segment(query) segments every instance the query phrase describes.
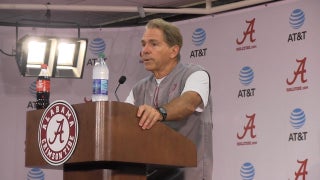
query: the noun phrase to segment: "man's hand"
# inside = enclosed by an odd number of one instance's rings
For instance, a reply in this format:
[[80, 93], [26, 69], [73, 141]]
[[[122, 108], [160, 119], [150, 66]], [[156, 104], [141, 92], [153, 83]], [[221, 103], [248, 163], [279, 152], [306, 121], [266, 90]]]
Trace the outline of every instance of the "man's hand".
[[142, 129], [148, 129], [152, 128], [154, 124], [158, 121], [162, 120], [162, 116], [158, 110], [151, 106], [147, 105], [142, 105], [138, 107], [137, 117], [140, 118], [139, 125], [140, 127], [141, 125]]
[[[163, 107], [165, 107], [167, 111], [168, 115], [166, 119], [167, 120], [180, 120], [184, 119], [193, 113], [198, 106], [202, 103], [202, 100], [199, 94], [195, 92], [189, 91], [184, 93], [180, 96], [174, 99], [169, 103], [164, 105]], [[163, 117], [162, 116], [158, 110], [151, 106], [147, 105], [142, 105], [138, 107], [137, 117], [140, 118], [139, 125], [140, 126], [144, 129], [148, 129], [152, 128], [154, 124], [158, 121], [161, 121]]]

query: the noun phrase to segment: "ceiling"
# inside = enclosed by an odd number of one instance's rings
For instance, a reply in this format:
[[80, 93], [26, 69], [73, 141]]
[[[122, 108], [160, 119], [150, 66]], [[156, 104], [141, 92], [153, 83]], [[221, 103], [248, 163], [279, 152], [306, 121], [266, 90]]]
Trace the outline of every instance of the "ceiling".
[[0, 0], [0, 26], [12, 26], [57, 27], [61, 28], [68, 27], [88, 28], [105, 27], [113, 27], [134, 26], [143, 25], [150, 19], [158, 17], [165, 19], [168, 21], [173, 21], [193, 18], [201, 16], [239, 9], [276, 1], [278, 0], [192, 0], [49, 0], [46, 2], [42, 0]]

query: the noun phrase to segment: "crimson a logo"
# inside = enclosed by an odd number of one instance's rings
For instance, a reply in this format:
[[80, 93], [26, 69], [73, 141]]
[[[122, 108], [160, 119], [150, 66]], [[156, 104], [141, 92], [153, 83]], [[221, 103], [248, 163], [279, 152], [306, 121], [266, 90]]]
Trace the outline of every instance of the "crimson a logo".
[[297, 160], [297, 163], [300, 164], [300, 165], [297, 170], [297, 171], [294, 172], [294, 180], [304, 180], [308, 179], [306, 178], [308, 174], [307, 167], [307, 165], [308, 159], [304, 159], [306, 160]]
[[66, 102], [61, 100], [57, 100], [50, 104], [48, 108], [46, 108], [41, 118], [38, 131], [38, 140], [39, 148], [43, 158], [45, 159], [47, 163], [57, 166], [62, 164], [68, 160], [71, 156], [76, 146], [78, 137], [78, 122], [77, 117], [73, 108], [70, 104]]
[[[298, 64], [296, 70], [293, 71], [293, 77], [287, 78], [286, 80], [286, 84], [291, 87], [286, 88], [287, 92], [293, 91], [304, 90], [308, 89], [308, 87], [307, 85], [303, 85], [309, 80], [307, 80], [306, 75], [307, 71], [305, 65], [306, 67], [307, 58], [305, 57], [302, 59], [297, 59], [296, 62]], [[297, 83], [301, 82], [300, 83], [300, 84]], [[297, 84], [299, 85], [296, 85]]]
[[[246, 115], [246, 117], [248, 120], [247, 124], [243, 127], [243, 132], [237, 133], [237, 138], [239, 141], [237, 143], [238, 146], [245, 145], [254, 145], [258, 142], [253, 140], [256, 138], [256, 135], [254, 131], [256, 126], [255, 127], [255, 122], [254, 124], [256, 114], [255, 113], [251, 115]], [[248, 138], [245, 138], [246, 137]]]
[[[253, 44], [256, 40], [253, 35], [254, 35], [255, 31], [254, 27], [255, 21], [256, 20], [254, 17], [253, 19], [244, 21], [248, 24], [246, 31], [243, 31], [243, 36], [239, 38], [236, 39], [236, 44], [240, 46], [236, 48], [236, 51], [242, 51], [256, 48], [257, 46], [254, 44]], [[243, 44], [248, 41], [249, 39], [249, 43], [246, 45]]]

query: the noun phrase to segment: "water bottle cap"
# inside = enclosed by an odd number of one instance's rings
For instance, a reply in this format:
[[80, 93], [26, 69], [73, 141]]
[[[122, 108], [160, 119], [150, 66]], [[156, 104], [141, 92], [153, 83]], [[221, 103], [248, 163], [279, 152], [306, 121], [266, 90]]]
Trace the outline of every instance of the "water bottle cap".
[[47, 69], [47, 64], [42, 64], [41, 67], [41, 69]]
[[99, 56], [99, 58], [103, 58], [104, 59], [105, 58], [105, 54], [104, 53], [100, 53]]

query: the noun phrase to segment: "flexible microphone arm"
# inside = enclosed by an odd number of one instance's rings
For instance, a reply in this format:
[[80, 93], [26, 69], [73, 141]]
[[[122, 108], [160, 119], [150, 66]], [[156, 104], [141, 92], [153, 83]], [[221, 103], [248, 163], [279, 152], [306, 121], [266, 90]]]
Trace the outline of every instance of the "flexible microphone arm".
[[119, 82], [114, 93], [115, 93], [115, 95], [118, 102], [119, 100], [119, 98], [117, 94], [117, 91], [120, 85], [124, 83], [126, 80], [126, 76], [121, 76], [118, 81]]

